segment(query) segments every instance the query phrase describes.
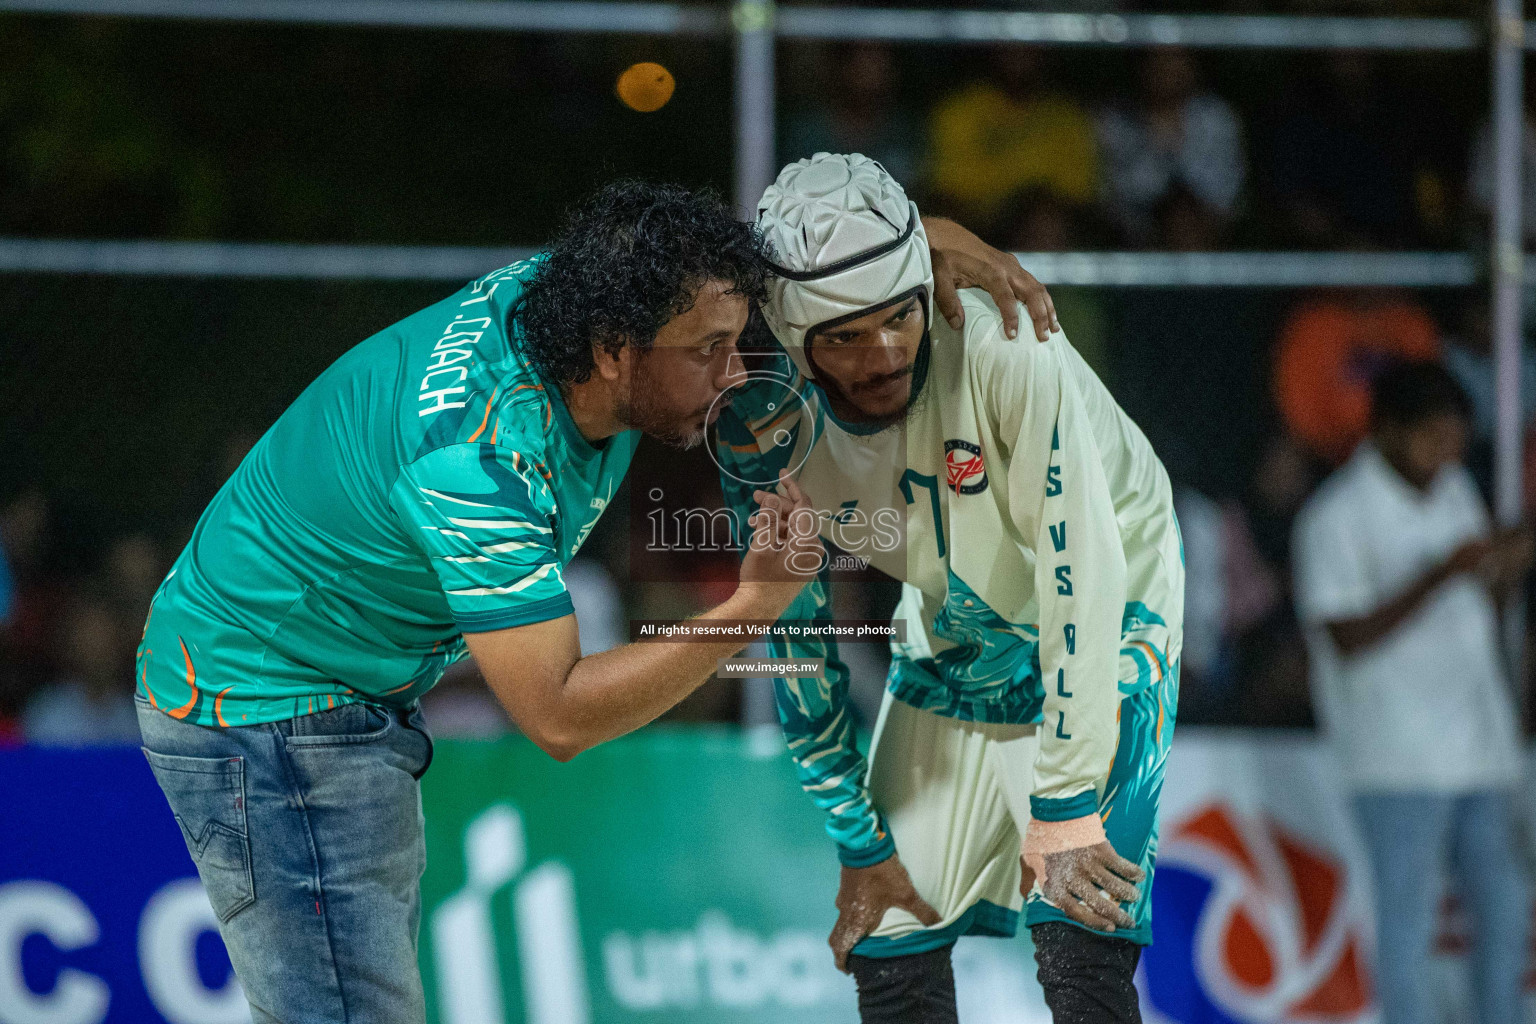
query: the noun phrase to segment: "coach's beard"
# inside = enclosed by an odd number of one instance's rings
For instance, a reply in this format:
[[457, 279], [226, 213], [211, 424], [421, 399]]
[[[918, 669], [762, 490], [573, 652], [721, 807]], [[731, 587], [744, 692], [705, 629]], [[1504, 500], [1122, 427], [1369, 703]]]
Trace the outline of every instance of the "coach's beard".
[[664, 408], [656, 397], [663, 392], [649, 381], [638, 382], [629, 398], [621, 403], [615, 416], [628, 426], [671, 447], [681, 450], [691, 450], [704, 442], [710, 411], [725, 407], [729, 402], [718, 401], [682, 417]]

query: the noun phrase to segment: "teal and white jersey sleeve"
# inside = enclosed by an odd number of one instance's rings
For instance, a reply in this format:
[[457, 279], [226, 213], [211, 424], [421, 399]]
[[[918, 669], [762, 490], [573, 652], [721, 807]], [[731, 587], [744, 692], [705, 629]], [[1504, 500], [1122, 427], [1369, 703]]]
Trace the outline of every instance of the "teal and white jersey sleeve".
[[1068, 820], [1096, 812], [1096, 788], [1108, 774], [1116, 749], [1122, 626], [1127, 594], [1127, 564], [1115, 508], [1092, 423], [1075, 380], [1065, 364], [1066, 342], [1058, 335], [1045, 344], [1012, 346], [999, 361], [986, 398], [1009, 462], [1008, 491], [1010, 514], [1023, 542], [1036, 552], [1035, 589], [1039, 606], [1039, 657], [1044, 700], [1041, 742], [1031, 803], [1033, 816], [1044, 821]]
[[[802, 788], [827, 815], [826, 831], [836, 844], [841, 862], [852, 867], [869, 866], [889, 858], [896, 847], [866, 788], [867, 762], [858, 745], [856, 727], [848, 699], [849, 675], [834, 639], [791, 640], [777, 635], [768, 641], [769, 655], [776, 658], [823, 658], [825, 676], [775, 679], [776, 707]], [[743, 388], [719, 418], [716, 451], [726, 503], [734, 512], [742, 551], [748, 535], [747, 521], [756, 507], [752, 497], [753, 482], [772, 481], [798, 448], [799, 432], [815, 430], [805, 410], [780, 405], [784, 392], [780, 385]], [[828, 573], [808, 584], [783, 615], [781, 621], [826, 622], [831, 619]], [[783, 430], [791, 431], [792, 443], [776, 444], [762, 440]], [[783, 373], [799, 382], [785, 358]]]
[[390, 502], [439, 577], [454, 620], [463, 632], [484, 632], [548, 620], [572, 613], [572, 601], [564, 586], [556, 544], [556, 502], [554, 493], [533, 464], [516, 450], [490, 443], [457, 443], [435, 449], [401, 468]]
[[[837, 845], [840, 862], [851, 867], [868, 867], [891, 857], [896, 846], [867, 789], [867, 761], [860, 749], [848, 699], [849, 671], [839, 657], [836, 640], [790, 640], [775, 637], [767, 643], [772, 658], [824, 658], [826, 669], [824, 678], [776, 678], [775, 693], [778, 713], [800, 784], [827, 816], [826, 830]], [[788, 621], [831, 621], [828, 577], [826, 573], [808, 585], [782, 617]]]

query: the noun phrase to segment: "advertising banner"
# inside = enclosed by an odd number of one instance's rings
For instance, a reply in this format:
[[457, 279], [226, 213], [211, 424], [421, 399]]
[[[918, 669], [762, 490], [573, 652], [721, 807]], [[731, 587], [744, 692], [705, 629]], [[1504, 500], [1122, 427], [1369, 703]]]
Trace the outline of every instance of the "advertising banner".
[[[1191, 729], [1183, 731], [1174, 744], [1161, 804], [1159, 857], [1154, 895], [1154, 944], [1143, 958], [1139, 981], [1147, 1024], [1375, 1024], [1380, 1020], [1373, 999], [1374, 901], [1369, 865], [1332, 752], [1314, 736], [1302, 733]], [[1423, 879], [1423, 897], [1440, 905], [1437, 932], [1428, 968], [1434, 1002], [1426, 1016], [1443, 1024], [1472, 1024], [1467, 965], [1472, 926], [1448, 877]], [[1536, 1004], [1527, 999], [1527, 1018], [1536, 1022]], [[1527, 790], [1527, 820], [1534, 809]]]
[[142, 754], [137, 749], [67, 750], [25, 748], [0, 750], [0, 1024], [77, 1024], [163, 1022], [171, 1024], [233, 1024], [249, 1020], [249, 1012], [218, 936], [217, 923], [178, 828]]
[[1326, 749], [1309, 736], [1226, 736], [1219, 732], [1178, 738], [1163, 796], [1159, 856], [1154, 897], [1154, 945], [1143, 958], [1141, 987], [1148, 1024], [1315, 1024], [1366, 1024], [1375, 1020], [1368, 967], [1372, 924], [1369, 879], [1347, 805]]
[[[825, 941], [833, 923], [839, 867], [818, 812], [800, 792], [779, 736], [731, 732], [655, 732], [590, 751], [562, 766], [525, 743], [459, 744], [426, 775], [429, 873], [424, 887], [423, 960], [429, 996], [442, 1024], [524, 1021], [534, 1024], [605, 1022], [857, 1022], [853, 982], [835, 970]], [[1048, 1022], [1027, 939], [964, 941], [956, 954], [956, 971], [967, 1022]]]
[[[443, 1024], [800, 1021], [851, 1024], [857, 1020], [853, 982], [835, 970], [825, 940], [833, 922], [839, 866], [816, 809], [802, 796], [777, 733], [652, 729], [558, 765], [526, 740], [440, 742], [424, 782], [428, 851], [420, 942], [429, 1020]], [[250, 1017], [177, 825], [138, 749], [84, 750], [0, 749], [0, 1024], [236, 1024]], [[1036, 986], [1028, 941], [967, 940], [956, 949], [956, 976], [967, 1021], [1038, 1024], [1049, 1019]]]
[[[799, 791], [779, 737], [770, 733], [652, 729], [558, 765], [524, 740], [441, 742], [424, 784], [428, 846], [420, 943], [429, 1019], [437, 1024], [753, 1024], [857, 1021], [853, 983], [833, 969], [827, 945], [839, 868], [817, 811]], [[1186, 730], [1175, 744], [1165, 788], [1154, 912], [1156, 943], [1145, 954], [1138, 979], [1148, 1024], [1373, 1024], [1371, 891], [1361, 849], [1326, 749], [1308, 736]], [[0, 750], [0, 1024], [233, 1024], [250, 1019], [180, 833], [139, 751]], [[961, 1018], [967, 1024], [1045, 1024], [1050, 1020], [1037, 986], [1027, 935], [1014, 940], [964, 939], [954, 951]], [[1466, 921], [1448, 909], [1433, 969], [1443, 1024], [1463, 1022]]]

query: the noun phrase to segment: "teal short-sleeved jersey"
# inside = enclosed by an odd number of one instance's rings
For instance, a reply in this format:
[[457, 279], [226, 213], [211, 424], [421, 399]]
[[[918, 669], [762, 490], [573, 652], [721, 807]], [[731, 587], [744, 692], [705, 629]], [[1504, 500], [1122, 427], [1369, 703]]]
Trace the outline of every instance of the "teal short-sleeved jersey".
[[234, 726], [278, 720], [356, 700], [406, 705], [435, 684], [447, 666], [466, 654], [462, 633], [501, 629], [560, 617], [573, 610], [561, 575], [627, 472], [639, 435], [628, 431], [594, 447], [580, 435], [555, 386], [545, 384], [521, 353], [507, 312], [538, 264], [537, 257], [497, 271], [356, 345], [313, 382], [267, 432], [216, 496], [155, 597], [138, 654], [138, 688], [166, 713], [207, 725]]

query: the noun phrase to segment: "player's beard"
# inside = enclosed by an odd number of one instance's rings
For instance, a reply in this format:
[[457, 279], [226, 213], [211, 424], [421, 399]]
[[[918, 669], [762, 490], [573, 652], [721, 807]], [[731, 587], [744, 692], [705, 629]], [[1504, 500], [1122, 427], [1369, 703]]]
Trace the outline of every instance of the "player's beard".
[[701, 444], [706, 437], [705, 418], [710, 408], [694, 409], [684, 415], [667, 405], [663, 398], [669, 393], [664, 380], [665, 374], [657, 372], [652, 353], [643, 353], [637, 360], [632, 378], [630, 392], [617, 411], [617, 418], [626, 425], [675, 448], [689, 450]]
[[[925, 387], [930, 357], [930, 338], [926, 328], [913, 361], [904, 370], [856, 385], [852, 397], [840, 387], [827, 374], [817, 373], [815, 385], [842, 405], [859, 411], [858, 424], [877, 433], [905, 423], [927, 395]], [[857, 400], [858, 389], [863, 387], [876, 388], [898, 376], [908, 376], [910, 381], [907, 401], [893, 412], [880, 416], [873, 416], [864, 412]], [[814, 359], [807, 350], [807, 356], [814, 370]]]

